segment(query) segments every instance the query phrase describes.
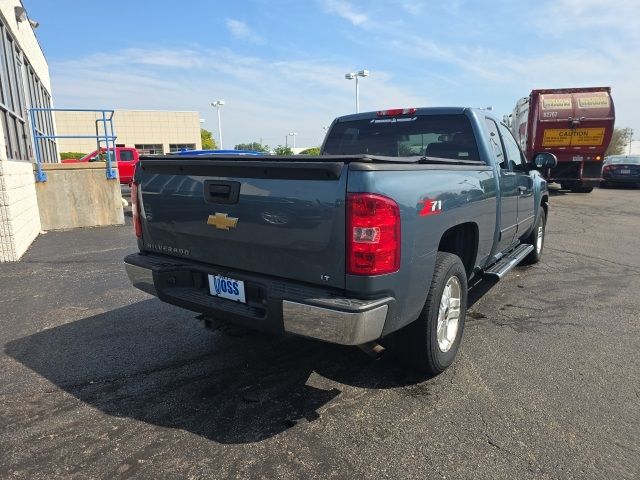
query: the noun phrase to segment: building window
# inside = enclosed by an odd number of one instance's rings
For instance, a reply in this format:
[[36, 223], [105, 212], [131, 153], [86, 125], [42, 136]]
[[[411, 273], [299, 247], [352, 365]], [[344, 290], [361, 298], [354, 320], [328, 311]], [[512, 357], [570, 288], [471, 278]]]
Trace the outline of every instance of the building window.
[[135, 147], [139, 154], [144, 155], [164, 155], [162, 144], [135, 144]]
[[[27, 108], [51, 108], [51, 97], [29, 64], [4, 24], [0, 20], [0, 121], [5, 142], [7, 158], [15, 160], [34, 160], [33, 141], [31, 133], [31, 124]], [[55, 138], [39, 139], [40, 158], [44, 162], [50, 163], [58, 161], [57, 150]], [[35, 129], [38, 135], [54, 135], [53, 129], [52, 112], [37, 112], [35, 119]]]
[[179, 151], [188, 150], [195, 150], [196, 145], [194, 144], [171, 144], [170, 143], [169, 148], [170, 153], [181, 152]]

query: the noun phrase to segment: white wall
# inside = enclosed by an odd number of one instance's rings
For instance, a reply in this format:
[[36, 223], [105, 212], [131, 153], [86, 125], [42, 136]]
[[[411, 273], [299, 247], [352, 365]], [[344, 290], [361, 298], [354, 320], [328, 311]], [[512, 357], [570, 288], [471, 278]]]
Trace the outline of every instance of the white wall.
[[19, 260], [40, 232], [40, 219], [34, 181], [33, 166], [29, 162], [1, 160], [0, 165], [0, 262]]
[[[7, 159], [4, 136], [0, 134], [0, 262], [19, 260], [39, 233], [41, 228], [32, 163], [27, 161], [13, 161]], [[51, 90], [48, 66], [33, 29], [28, 21], [17, 22], [14, 8], [22, 5], [19, 0], [0, 0], [0, 18], [49, 93]], [[23, 84], [17, 86], [23, 89]]]

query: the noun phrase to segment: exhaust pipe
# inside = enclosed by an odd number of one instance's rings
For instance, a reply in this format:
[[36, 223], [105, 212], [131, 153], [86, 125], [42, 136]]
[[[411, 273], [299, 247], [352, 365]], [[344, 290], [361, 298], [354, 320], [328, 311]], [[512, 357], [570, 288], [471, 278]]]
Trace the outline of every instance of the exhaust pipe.
[[385, 348], [381, 345], [375, 342], [368, 342], [368, 343], [357, 345], [358, 349], [359, 348], [369, 356], [373, 358], [380, 358], [385, 351]]

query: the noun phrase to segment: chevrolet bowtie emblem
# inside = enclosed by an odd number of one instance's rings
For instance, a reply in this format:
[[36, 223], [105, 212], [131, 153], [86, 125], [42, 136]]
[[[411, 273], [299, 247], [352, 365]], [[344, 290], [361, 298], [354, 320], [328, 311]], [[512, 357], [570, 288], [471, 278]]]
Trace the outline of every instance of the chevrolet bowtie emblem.
[[228, 230], [231, 228], [235, 228], [238, 222], [238, 218], [230, 217], [225, 213], [215, 213], [215, 215], [209, 215], [207, 222], [208, 226], [209, 225], [215, 226], [217, 229]]

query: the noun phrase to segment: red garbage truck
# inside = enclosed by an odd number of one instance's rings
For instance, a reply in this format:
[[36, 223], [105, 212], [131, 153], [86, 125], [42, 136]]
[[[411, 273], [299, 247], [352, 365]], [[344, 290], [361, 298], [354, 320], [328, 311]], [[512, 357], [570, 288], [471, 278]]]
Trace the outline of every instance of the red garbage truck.
[[536, 153], [545, 151], [555, 154], [558, 160], [557, 166], [547, 171], [544, 176], [550, 181], [560, 183], [561, 187], [575, 192], [588, 193], [600, 182], [604, 155], [613, 135], [615, 116], [614, 106], [609, 87], [589, 87], [585, 88], [545, 89], [533, 90], [530, 95], [519, 100], [512, 114], [505, 119], [530, 162]]

